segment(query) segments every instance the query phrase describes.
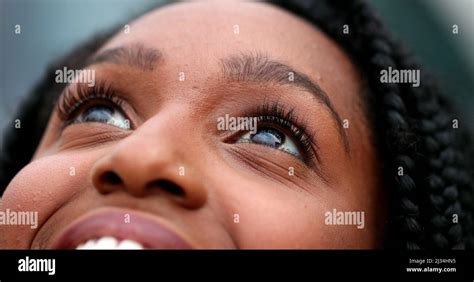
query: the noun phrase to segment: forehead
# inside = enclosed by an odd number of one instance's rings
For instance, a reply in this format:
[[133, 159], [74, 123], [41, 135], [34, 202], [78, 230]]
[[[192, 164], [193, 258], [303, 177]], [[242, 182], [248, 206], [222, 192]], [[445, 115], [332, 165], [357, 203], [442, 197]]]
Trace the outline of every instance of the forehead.
[[314, 74], [313, 78], [317, 79], [325, 73], [325, 76], [335, 75], [335, 80], [343, 79], [346, 72], [351, 71], [352, 67], [347, 57], [338, 45], [321, 32], [313, 25], [300, 18], [272, 5], [264, 3], [233, 1], [204, 1], [169, 5], [150, 12], [137, 19], [130, 24], [130, 33], [118, 33], [103, 49], [115, 47], [129, 43], [141, 42], [146, 46], [152, 46], [158, 48], [168, 57], [180, 64], [182, 60], [189, 64], [196, 63], [200, 65], [215, 62], [215, 58], [220, 58], [243, 51], [257, 51], [266, 53], [270, 57], [289, 62], [299, 70], [309, 74]]
[[342, 49], [333, 41], [312, 24], [288, 12], [267, 3], [236, 1], [205, 1], [173, 4], [150, 12], [130, 23], [130, 33], [120, 32], [105, 45], [102, 50], [138, 43], [148, 47], [159, 49], [163, 56], [163, 66], [167, 67], [169, 72], [174, 73], [186, 69], [186, 79], [198, 83], [202, 82], [219, 71], [219, 59], [238, 54], [250, 52], [264, 54], [270, 58], [287, 63], [297, 70], [307, 75], [326, 92], [337, 110], [343, 118], [354, 118], [353, 105], [358, 104], [361, 83], [356, 69]]

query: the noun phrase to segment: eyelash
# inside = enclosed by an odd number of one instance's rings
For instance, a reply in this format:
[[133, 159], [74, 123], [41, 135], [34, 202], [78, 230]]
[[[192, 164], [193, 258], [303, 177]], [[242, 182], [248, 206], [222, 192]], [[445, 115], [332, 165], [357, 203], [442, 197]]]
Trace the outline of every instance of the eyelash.
[[285, 131], [289, 132], [303, 151], [304, 162], [310, 164], [319, 159], [317, 153], [313, 148], [317, 148], [313, 140], [314, 134], [310, 133], [305, 124], [296, 117], [293, 109], [286, 110], [284, 106], [276, 102], [271, 103], [265, 102], [262, 106], [258, 107], [251, 116], [257, 117], [257, 123], [263, 122], [276, 125]]
[[69, 125], [79, 109], [84, 105], [92, 101], [102, 101], [113, 107], [117, 110], [123, 113], [122, 108], [124, 100], [116, 95], [116, 93], [111, 89], [110, 85], [103, 83], [97, 83], [92, 87], [88, 87], [87, 85], [77, 84], [74, 90], [66, 88], [64, 93], [59, 97], [57, 104], [57, 109], [60, 118], [65, 124], [65, 126]]

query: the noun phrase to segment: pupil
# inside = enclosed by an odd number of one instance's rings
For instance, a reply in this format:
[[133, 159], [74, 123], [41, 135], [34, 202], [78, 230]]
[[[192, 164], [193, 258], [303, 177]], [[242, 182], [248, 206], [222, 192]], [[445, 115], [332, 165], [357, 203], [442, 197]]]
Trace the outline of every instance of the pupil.
[[96, 106], [87, 110], [84, 114], [84, 121], [87, 122], [107, 122], [111, 118], [113, 111], [111, 108], [103, 106]]
[[280, 147], [283, 144], [284, 140], [284, 135], [279, 132], [279, 131], [273, 129], [267, 128], [263, 128], [265, 129], [259, 129], [258, 132], [251, 136], [251, 140], [256, 143], [265, 145], [270, 146], [276, 148]]

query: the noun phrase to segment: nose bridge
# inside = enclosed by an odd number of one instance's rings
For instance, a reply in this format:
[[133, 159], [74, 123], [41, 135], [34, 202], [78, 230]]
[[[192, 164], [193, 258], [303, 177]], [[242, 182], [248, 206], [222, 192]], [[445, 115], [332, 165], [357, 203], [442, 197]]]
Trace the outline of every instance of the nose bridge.
[[120, 142], [115, 149], [111, 152], [110, 157], [112, 162], [122, 163], [135, 166], [143, 170], [150, 166], [154, 169], [158, 169], [157, 164], [165, 164], [180, 159], [179, 154], [179, 146], [177, 146], [176, 138], [178, 138], [176, 132], [172, 132], [169, 125], [163, 120], [159, 120], [159, 117], [156, 116], [144, 123], [139, 127], [128, 137]]
[[[190, 131], [190, 127], [187, 124], [185, 114], [179, 116], [171, 109], [159, 113], [152, 117], [142, 124], [127, 138], [120, 143], [115, 150], [116, 156], [120, 153], [136, 160], [149, 161], [160, 159], [171, 159], [176, 162], [180, 162], [183, 156], [186, 152], [186, 148], [194, 137], [193, 134], [196, 131]], [[130, 154], [126, 154], [129, 150]]]
[[[165, 142], [168, 142], [176, 148], [183, 147], [181, 146], [176, 146], [182, 144], [189, 142], [196, 132], [192, 130], [196, 128], [196, 119], [192, 117], [193, 112], [193, 108], [189, 108], [186, 104], [182, 103], [178, 104], [174, 104], [168, 103], [165, 108], [151, 117], [137, 128], [134, 133], [135, 137], [145, 140]], [[178, 145], [175, 141], [179, 141]]]

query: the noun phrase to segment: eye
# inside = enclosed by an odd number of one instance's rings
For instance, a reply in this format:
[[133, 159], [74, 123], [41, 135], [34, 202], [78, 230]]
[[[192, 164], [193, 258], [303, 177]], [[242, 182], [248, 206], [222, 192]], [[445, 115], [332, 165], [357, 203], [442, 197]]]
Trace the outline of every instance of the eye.
[[103, 105], [96, 105], [87, 108], [78, 114], [75, 118], [71, 120], [71, 123], [80, 123], [95, 122], [108, 124], [124, 129], [130, 129], [130, 123], [128, 119], [119, 111], [112, 107]]
[[298, 147], [293, 140], [281, 131], [275, 128], [267, 127], [257, 129], [256, 133], [248, 132], [241, 136], [237, 141], [239, 143], [251, 143], [258, 144], [266, 146], [286, 152], [298, 158], [302, 159], [303, 155], [298, 148]]

